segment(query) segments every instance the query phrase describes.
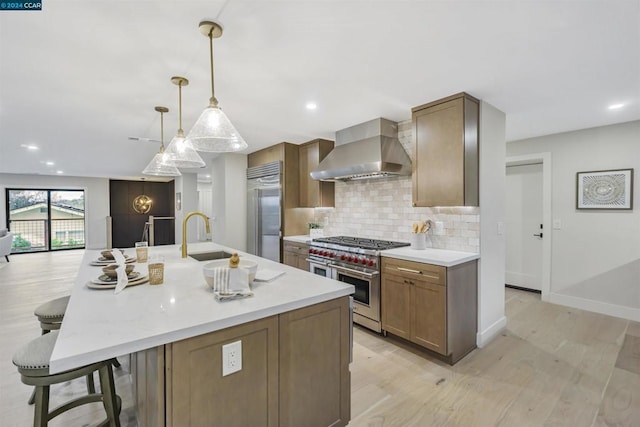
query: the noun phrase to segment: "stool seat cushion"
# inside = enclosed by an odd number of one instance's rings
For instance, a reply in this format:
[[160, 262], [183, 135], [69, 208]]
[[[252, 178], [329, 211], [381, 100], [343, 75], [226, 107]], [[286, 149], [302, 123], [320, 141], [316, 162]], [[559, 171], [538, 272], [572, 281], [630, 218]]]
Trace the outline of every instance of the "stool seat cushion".
[[20, 348], [13, 356], [13, 363], [20, 369], [48, 370], [50, 362], [51, 355], [53, 351], [59, 331], [56, 330], [32, 340]]
[[34, 310], [34, 314], [39, 318], [47, 319], [60, 318], [60, 319], [64, 316], [70, 297], [71, 296], [64, 296], [44, 303], [39, 306]]

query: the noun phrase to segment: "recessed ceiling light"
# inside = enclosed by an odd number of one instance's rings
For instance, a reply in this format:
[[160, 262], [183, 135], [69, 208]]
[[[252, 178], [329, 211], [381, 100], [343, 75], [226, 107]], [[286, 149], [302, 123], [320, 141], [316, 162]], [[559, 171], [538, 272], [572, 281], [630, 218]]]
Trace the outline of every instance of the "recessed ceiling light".
[[208, 174], [204, 176], [207, 178], [211, 178], [211, 175]]
[[55, 163], [52, 161], [47, 161], [44, 163], [48, 166], [53, 166]]
[[65, 173], [61, 170], [57, 170], [56, 173], [58, 174], [62, 174]]
[[621, 103], [617, 103], [619, 104], [613, 104], [608, 107], [609, 110], [614, 110], [622, 108], [626, 104]]
[[309, 110], [313, 110], [317, 109], [317, 105], [315, 103], [311, 102], [310, 102], [306, 104], [306, 108]]
[[32, 151], [38, 150], [39, 148], [38, 146], [31, 144], [21, 144], [21, 147], [25, 148]]

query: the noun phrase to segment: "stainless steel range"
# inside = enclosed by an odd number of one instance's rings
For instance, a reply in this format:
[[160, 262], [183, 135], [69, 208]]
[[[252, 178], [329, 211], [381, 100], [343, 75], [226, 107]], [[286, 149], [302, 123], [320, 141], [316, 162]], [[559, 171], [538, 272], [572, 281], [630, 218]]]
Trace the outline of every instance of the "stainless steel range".
[[380, 252], [384, 250], [411, 245], [407, 243], [345, 236], [314, 238], [310, 244], [308, 260], [310, 264], [310, 272], [354, 285], [355, 289], [353, 310], [354, 322], [380, 333], [381, 331], [380, 284]]

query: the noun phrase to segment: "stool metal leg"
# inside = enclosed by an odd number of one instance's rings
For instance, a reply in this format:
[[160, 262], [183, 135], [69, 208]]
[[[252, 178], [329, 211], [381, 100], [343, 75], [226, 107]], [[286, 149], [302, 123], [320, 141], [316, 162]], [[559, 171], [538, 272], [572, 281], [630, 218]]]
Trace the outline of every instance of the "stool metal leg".
[[49, 405], [49, 386], [36, 386], [35, 391], [34, 423], [34, 427], [45, 427], [48, 425], [49, 415], [48, 411]]
[[87, 389], [88, 393], [88, 394], [92, 394], [96, 393], [94, 379], [93, 373], [91, 373], [86, 376]]
[[119, 414], [119, 405], [117, 402], [115, 391], [115, 386], [112, 368], [111, 364], [107, 364], [99, 369], [100, 384], [105, 411], [110, 422], [110, 427], [120, 427]]

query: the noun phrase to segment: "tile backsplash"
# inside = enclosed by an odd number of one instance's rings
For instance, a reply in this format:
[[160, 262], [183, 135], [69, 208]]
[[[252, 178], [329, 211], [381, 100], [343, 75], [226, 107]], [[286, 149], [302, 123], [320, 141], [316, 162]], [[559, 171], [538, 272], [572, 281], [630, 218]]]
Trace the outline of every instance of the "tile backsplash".
[[[427, 235], [427, 247], [473, 252], [479, 252], [479, 238], [480, 228], [478, 207], [438, 207], [432, 208], [412, 207], [412, 183], [411, 176], [398, 177], [344, 182], [336, 182], [335, 187], [335, 208], [328, 209], [320, 208], [314, 210], [315, 221], [323, 226], [325, 235], [348, 235], [390, 240], [410, 241], [412, 224], [417, 221], [430, 219], [434, 225]], [[408, 154], [412, 156], [412, 121], [399, 122], [398, 137]]]

